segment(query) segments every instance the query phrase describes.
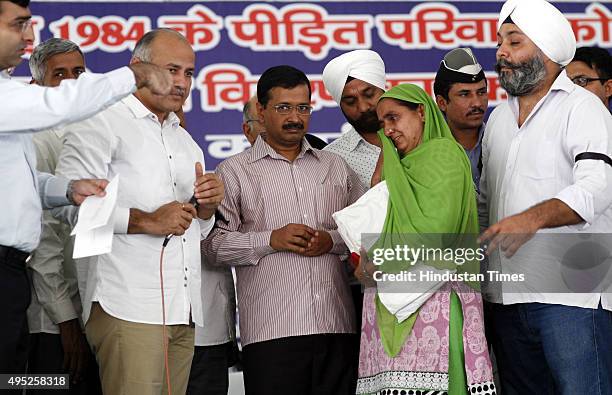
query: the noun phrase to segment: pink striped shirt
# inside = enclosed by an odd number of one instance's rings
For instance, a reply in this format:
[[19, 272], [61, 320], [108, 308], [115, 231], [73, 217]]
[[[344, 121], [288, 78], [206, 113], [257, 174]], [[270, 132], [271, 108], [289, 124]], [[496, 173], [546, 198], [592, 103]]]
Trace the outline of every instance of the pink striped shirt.
[[[340, 257], [348, 252], [336, 229], [332, 214], [357, 200], [365, 191], [358, 177], [338, 155], [314, 149], [303, 139], [301, 153], [292, 163], [276, 152], [259, 137], [253, 147], [222, 162], [216, 170], [225, 185], [226, 195], [219, 208], [215, 229], [202, 244], [203, 251], [209, 264], [236, 266], [238, 307], [240, 316], [240, 331], [243, 345], [291, 336], [328, 333], [355, 333], [354, 307], [351, 299], [347, 276]], [[278, 252], [270, 247], [271, 232], [290, 223], [304, 224], [314, 229], [329, 231], [334, 243], [331, 252], [318, 257], [307, 257], [289, 252]]]

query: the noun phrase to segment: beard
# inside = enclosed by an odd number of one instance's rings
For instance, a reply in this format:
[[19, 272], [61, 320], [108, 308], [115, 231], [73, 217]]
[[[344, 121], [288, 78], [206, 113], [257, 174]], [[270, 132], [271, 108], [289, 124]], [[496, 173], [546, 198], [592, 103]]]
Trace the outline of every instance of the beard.
[[[499, 80], [502, 87], [512, 96], [524, 96], [532, 92], [543, 82], [546, 75], [546, 72], [543, 55], [537, 54], [530, 59], [521, 63], [511, 63], [501, 58], [495, 65], [495, 69], [499, 76]], [[511, 69], [511, 71], [501, 71], [502, 66]]]
[[380, 124], [376, 113], [373, 109], [364, 113], [357, 119], [351, 119], [343, 112], [347, 120], [353, 127], [357, 132], [364, 133], [376, 133], [380, 128]]

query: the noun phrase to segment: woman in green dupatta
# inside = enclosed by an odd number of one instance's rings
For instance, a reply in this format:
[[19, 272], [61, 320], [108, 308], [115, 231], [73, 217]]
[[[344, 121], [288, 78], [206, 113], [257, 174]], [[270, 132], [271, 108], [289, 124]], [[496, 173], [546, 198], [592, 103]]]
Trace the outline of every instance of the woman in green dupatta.
[[[364, 312], [361, 341], [358, 394], [448, 394], [452, 395], [475, 394], [494, 394], [495, 390], [484, 330], [482, 304], [477, 278], [479, 267], [478, 261], [474, 259], [457, 264], [452, 260], [440, 258], [420, 263], [439, 270], [449, 270], [463, 275], [466, 280], [441, 283], [413, 314], [401, 321], [384, 306], [375, 288], [368, 288], [364, 297]], [[391, 89], [381, 96], [377, 108], [378, 117], [384, 127], [379, 133], [382, 144], [382, 166], [381, 179], [386, 181], [389, 194], [388, 210], [382, 234], [370, 251], [376, 248], [392, 248], [397, 245], [432, 248], [478, 248], [475, 244], [478, 228], [475, 190], [471, 176], [470, 163], [463, 149], [454, 139], [442, 114], [429, 95], [413, 84], [402, 84]], [[404, 261], [387, 261], [374, 269], [362, 252], [362, 261], [358, 270], [366, 270], [371, 275], [375, 269], [381, 273], [398, 273], [412, 268]], [[410, 283], [406, 283], [403, 289], [410, 293]]]

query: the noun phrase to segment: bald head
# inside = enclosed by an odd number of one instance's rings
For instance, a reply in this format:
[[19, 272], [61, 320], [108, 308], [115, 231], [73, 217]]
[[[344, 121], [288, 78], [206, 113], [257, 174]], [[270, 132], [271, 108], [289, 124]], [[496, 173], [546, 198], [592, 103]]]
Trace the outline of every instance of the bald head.
[[146, 88], [139, 89], [136, 93], [136, 97], [150, 110], [157, 115], [161, 123], [168, 113], [179, 110], [184, 103], [190, 93], [195, 66], [195, 54], [191, 46], [184, 36], [174, 30], [162, 28], [151, 31], [144, 35], [137, 43], [130, 63], [146, 62], [154, 64], [169, 72], [173, 82], [173, 88], [170, 94], [165, 96], [154, 95]]
[[243, 108], [243, 118], [242, 129], [245, 136], [252, 146], [260, 133], [264, 132], [264, 128], [262, 123], [259, 119], [257, 112], [257, 96], [253, 95], [245, 104]]
[[191, 46], [188, 40], [181, 34], [173, 29], [165, 28], [159, 28], [150, 31], [143, 35], [136, 45], [133, 52], [132, 57], [138, 59], [143, 62], [152, 62], [152, 56], [155, 51], [154, 44], [160, 37], [163, 42], [170, 40], [188, 46], [191, 50]]

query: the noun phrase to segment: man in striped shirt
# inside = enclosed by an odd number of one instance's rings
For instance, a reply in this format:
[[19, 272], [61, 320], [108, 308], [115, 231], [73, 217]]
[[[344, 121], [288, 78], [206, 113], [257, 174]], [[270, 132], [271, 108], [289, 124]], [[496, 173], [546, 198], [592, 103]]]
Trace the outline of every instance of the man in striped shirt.
[[304, 138], [312, 112], [310, 83], [304, 73], [290, 66], [279, 66], [268, 69], [261, 77], [257, 85], [258, 116], [265, 126], [266, 140], [259, 137], [251, 148], [221, 163], [218, 172], [226, 187], [226, 196], [219, 207], [215, 229], [203, 244], [207, 260], [214, 264], [236, 266], [238, 303], [243, 353], [246, 394], [354, 394], [355, 376], [355, 318], [346, 274], [340, 258], [348, 252], [330, 215], [357, 200], [365, 190], [357, 176], [337, 154], [312, 149]]

